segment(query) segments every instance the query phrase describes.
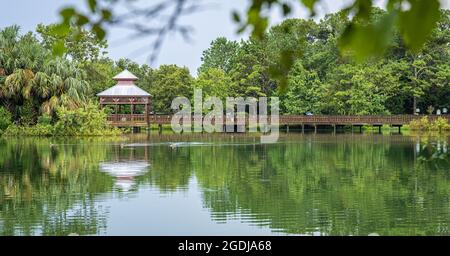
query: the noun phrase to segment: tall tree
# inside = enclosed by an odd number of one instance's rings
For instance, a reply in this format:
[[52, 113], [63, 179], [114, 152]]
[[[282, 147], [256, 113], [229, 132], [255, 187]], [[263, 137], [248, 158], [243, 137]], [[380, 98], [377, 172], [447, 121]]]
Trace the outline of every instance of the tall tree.
[[148, 87], [142, 86], [142, 88], [147, 90], [153, 97], [153, 110], [160, 113], [172, 113], [171, 106], [172, 100], [179, 96], [184, 97], [191, 98], [193, 92], [192, 87], [193, 79], [187, 67], [179, 67], [175, 65], [163, 65], [149, 73], [150, 77]]
[[233, 84], [230, 77], [221, 69], [211, 68], [201, 73], [200, 73], [194, 83], [194, 89], [202, 89], [204, 97], [212, 96], [224, 99], [227, 97], [231, 97], [235, 96], [235, 91], [233, 87]]
[[90, 85], [85, 82], [85, 74], [75, 63], [65, 59], [53, 57], [49, 50], [45, 49], [30, 32], [22, 36], [19, 33], [19, 28], [14, 26], [3, 29], [0, 33], [0, 67], [2, 67], [2, 77], [0, 80], [0, 98], [3, 104], [13, 115], [14, 120], [22, 123], [31, 124], [36, 122], [37, 118], [41, 112], [53, 113], [54, 109], [58, 106], [64, 105], [71, 109], [76, 108], [88, 100], [87, 97]]
[[220, 69], [227, 73], [232, 69], [235, 64], [236, 59], [240, 47], [238, 43], [234, 41], [230, 41], [223, 37], [219, 37], [213, 41], [208, 49], [204, 51], [201, 58], [202, 62], [201, 66], [199, 67], [198, 72], [200, 74], [207, 71], [212, 68]]

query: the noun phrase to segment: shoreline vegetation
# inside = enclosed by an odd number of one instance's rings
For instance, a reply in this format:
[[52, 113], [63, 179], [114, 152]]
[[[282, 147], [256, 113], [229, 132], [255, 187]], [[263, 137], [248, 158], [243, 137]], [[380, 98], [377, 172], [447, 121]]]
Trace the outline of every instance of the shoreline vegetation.
[[[3, 136], [115, 136], [127, 133], [131, 129], [119, 129], [108, 126], [106, 117], [113, 109], [107, 107], [100, 111], [96, 94], [114, 85], [113, 76], [126, 68], [140, 79], [135, 84], [152, 95], [152, 110], [156, 113], [171, 113], [171, 101], [179, 95], [192, 99], [194, 89], [202, 89], [205, 97], [215, 96], [223, 100], [227, 97], [280, 97], [280, 115], [302, 115], [308, 111], [316, 115], [391, 115], [420, 113], [425, 117], [410, 124], [405, 128], [417, 132], [447, 132], [450, 126], [443, 119], [430, 123], [426, 117], [450, 107], [450, 54], [448, 47], [450, 40], [450, 10], [440, 10], [440, 21], [421, 50], [413, 52], [407, 49], [398, 30], [389, 42], [390, 47], [383, 55], [363, 61], [356, 61], [352, 53], [339, 51], [339, 39], [350, 19], [341, 12], [326, 15], [322, 20], [288, 19], [268, 29], [262, 39], [249, 38], [238, 42], [222, 37], [216, 38], [201, 56], [202, 63], [194, 77], [188, 68], [175, 65], [162, 65], [157, 68], [139, 64], [127, 59], [112, 60], [106, 56], [108, 42], [99, 39], [91, 32], [75, 27], [63, 34], [54, 33], [58, 25], [38, 25], [35, 32], [21, 33], [18, 26], [0, 28], [0, 130]], [[278, 57], [288, 51], [292, 67], [283, 73], [286, 86], [281, 86], [280, 79], [271, 75], [273, 70], [283, 66]], [[63, 42], [65, 51], [62, 57], [52, 54], [54, 42]], [[382, 19], [388, 13], [375, 7], [372, 14], [375, 20]], [[120, 114], [128, 114], [132, 111], [129, 106], [123, 105]], [[144, 110], [137, 108], [132, 113], [142, 114]], [[372, 130], [368, 126], [363, 130]]]
[[[19, 126], [15, 124], [10, 124], [4, 131], [0, 131], [2, 137], [26, 136], [29, 137], [116, 137], [132, 133], [130, 128], [120, 128], [110, 127], [106, 121], [106, 113], [95, 108], [92, 104], [90, 107], [74, 111], [69, 111], [62, 109], [57, 111], [59, 121], [53, 124], [50, 117], [41, 117], [36, 125], [30, 126]], [[428, 116], [424, 116], [420, 119], [415, 120], [403, 126], [402, 130], [408, 134], [413, 135], [437, 136], [444, 135], [450, 135], [450, 127], [445, 118], [440, 117], [434, 121], [430, 122]], [[379, 133], [377, 128], [370, 126], [362, 126], [362, 131], [369, 133]], [[393, 128], [385, 124], [381, 129], [381, 135], [390, 132]], [[158, 125], [151, 125], [149, 129], [144, 129], [144, 133], [150, 131], [159, 131]], [[162, 131], [168, 132], [172, 132], [170, 125], [161, 125]], [[343, 133], [350, 132], [351, 128], [348, 126], [344, 126]], [[300, 128], [296, 130], [293, 126], [289, 132], [299, 132]], [[280, 125], [280, 132], [286, 132], [283, 125]], [[332, 127], [328, 129], [320, 129], [320, 131], [332, 131]]]
[[48, 115], [43, 115], [38, 119], [37, 124], [28, 126], [24, 125], [10, 124], [3, 133], [3, 136], [85, 136], [116, 136], [120, 135], [124, 132], [117, 128], [110, 127], [107, 123], [106, 118], [107, 115], [105, 111], [99, 109], [96, 105], [91, 103], [74, 110], [69, 110], [63, 107], [57, 108], [56, 111], [56, 122], [52, 122], [52, 117]]

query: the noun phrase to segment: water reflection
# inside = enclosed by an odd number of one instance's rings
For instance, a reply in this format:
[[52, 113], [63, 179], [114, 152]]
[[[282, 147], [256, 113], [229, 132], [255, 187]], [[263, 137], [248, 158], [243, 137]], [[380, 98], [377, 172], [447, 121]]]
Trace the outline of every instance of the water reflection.
[[135, 177], [142, 176], [148, 171], [149, 163], [145, 161], [123, 161], [121, 162], [104, 162], [100, 163], [100, 170], [106, 173], [115, 178], [116, 182], [115, 183], [117, 187], [126, 192], [132, 188], [135, 183]]
[[[282, 234], [365, 235], [376, 233], [383, 235], [448, 235], [450, 220], [450, 171], [449, 138], [370, 135], [291, 135], [281, 137], [280, 143], [259, 145], [253, 136], [205, 136], [199, 135], [132, 137], [120, 142], [92, 139], [72, 142], [44, 139], [0, 141], [0, 235], [66, 235], [70, 233], [87, 234], [110, 234], [112, 226], [123, 225], [134, 215], [126, 209], [108, 206], [114, 205], [115, 195], [133, 191], [134, 197], [120, 197], [124, 200], [139, 202], [133, 212], [150, 212], [161, 216], [143, 216], [137, 225], [148, 226], [149, 234], [166, 234], [166, 230], [175, 230], [174, 220], [182, 219], [191, 228], [192, 234], [225, 226], [234, 227], [238, 235], [244, 232], [236, 227], [236, 222], [249, 227], [244, 234], [258, 234], [258, 230], [268, 230]], [[196, 204], [197, 200], [201, 200], [197, 216], [185, 216], [186, 207]], [[168, 146], [180, 142], [192, 142], [174, 149]], [[160, 227], [150, 221], [161, 218]], [[175, 198], [178, 202], [165, 204]]]

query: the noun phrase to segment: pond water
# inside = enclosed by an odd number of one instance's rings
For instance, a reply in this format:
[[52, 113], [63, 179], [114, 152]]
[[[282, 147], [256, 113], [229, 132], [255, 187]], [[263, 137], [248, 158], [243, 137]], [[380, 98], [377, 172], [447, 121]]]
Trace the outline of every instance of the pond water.
[[74, 233], [82, 235], [364, 235], [375, 233], [382, 235], [450, 235], [450, 138], [363, 134], [313, 135], [290, 134], [282, 136], [277, 144], [260, 144], [258, 137], [243, 135], [142, 135], [116, 139], [0, 139], [0, 235], [66, 235]]

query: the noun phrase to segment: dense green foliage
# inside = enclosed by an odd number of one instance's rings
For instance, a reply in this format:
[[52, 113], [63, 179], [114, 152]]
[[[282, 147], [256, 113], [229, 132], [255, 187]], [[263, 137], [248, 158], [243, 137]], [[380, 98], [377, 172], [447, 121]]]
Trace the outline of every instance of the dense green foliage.
[[[250, 40], [239, 43], [225, 42], [223, 38], [216, 39], [203, 56], [204, 63], [199, 69], [199, 79], [208, 74], [208, 68], [222, 69], [229, 77], [228, 86], [232, 91], [228, 95], [237, 96], [271, 96], [276, 95], [282, 97], [282, 112], [292, 114], [300, 114], [309, 111], [319, 114], [357, 115], [370, 114], [412, 114], [418, 106], [423, 114], [431, 105], [435, 110], [450, 106], [450, 53], [449, 49], [450, 37], [450, 11], [442, 9], [440, 21], [421, 51], [409, 53], [398, 31], [389, 42], [390, 47], [383, 57], [373, 58], [363, 62], [355, 62], [352, 53], [340, 54], [338, 42], [340, 37], [349, 21], [347, 17], [341, 13], [328, 15], [318, 23], [309, 20], [289, 19], [271, 28], [262, 40]], [[380, 18], [389, 14], [379, 9], [375, 9], [372, 15]], [[287, 88], [275, 89], [281, 80], [286, 80]], [[284, 53], [289, 53], [284, 56], [285, 60], [280, 62], [276, 56]], [[272, 76], [273, 70], [280, 75], [277, 79]], [[205, 88], [205, 80], [200, 87]], [[286, 61], [293, 64], [286, 65]], [[231, 62], [231, 68], [227, 68]]]
[[[106, 42], [95, 37], [92, 33], [74, 28], [68, 33], [55, 36], [53, 31], [58, 29], [58, 25], [38, 26], [39, 39], [31, 32], [21, 35], [17, 26], [7, 27], [0, 31], [0, 104], [11, 114], [16, 126], [27, 129], [39, 123], [40, 116], [47, 115], [51, 117], [51, 126], [67, 117], [55, 110], [63, 109], [69, 113], [94, 108], [86, 107], [88, 102], [97, 101], [96, 94], [114, 85], [112, 77], [124, 69], [128, 69], [140, 78], [136, 84], [153, 95], [152, 111], [159, 113], [171, 113], [170, 103], [177, 96], [192, 97], [194, 88], [202, 88], [205, 96], [229, 97], [244, 97], [279, 96], [281, 100], [281, 113], [286, 114], [301, 114], [310, 111], [316, 114], [357, 115], [386, 114], [411, 114], [418, 108], [425, 114], [434, 114], [439, 109], [450, 106], [450, 10], [441, 10], [439, 22], [422, 48], [414, 53], [407, 50], [400, 31], [394, 30], [389, 43], [389, 50], [381, 57], [368, 59], [363, 62], [355, 62], [354, 53], [347, 51], [343, 54], [339, 49], [339, 41], [350, 21], [345, 12], [327, 15], [320, 21], [297, 19], [288, 19], [269, 29], [259, 41], [253, 38], [235, 42], [222, 37], [215, 39], [201, 57], [202, 63], [195, 78], [187, 68], [174, 65], [163, 65], [158, 68], [138, 64], [128, 59], [112, 60], [104, 56]], [[73, 127], [73, 132], [63, 127], [68, 134], [96, 134], [88, 124], [83, 128]], [[67, 51], [60, 58], [52, 54], [54, 41], [62, 42]], [[380, 9], [372, 9], [371, 16], [375, 21], [384, 18], [388, 13]], [[31, 134], [51, 133], [41, 124]], [[100, 115], [94, 118], [99, 121], [105, 116]]]
[[4, 136], [16, 136], [20, 135], [31, 136], [101, 136], [118, 135], [122, 132], [117, 129], [110, 128], [107, 124], [106, 119], [106, 112], [103, 110], [99, 110], [98, 106], [93, 104], [86, 104], [85, 106], [72, 110], [70, 110], [64, 107], [58, 107], [56, 110], [56, 122], [53, 123], [51, 117], [47, 115], [44, 115], [40, 117], [36, 125], [28, 126], [10, 125], [4, 133]]
[[66, 136], [89, 135], [89, 136], [112, 135], [116, 135], [120, 133], [120, 132], [114, 129], [108, 128], [106, 121], [106, 114], [104, 110], [99, 110], [97, 105], [89, 104], [81, 108], [74, 110], [69, 110], [63, 107], [57, 110], [57, 121], [54, 126], [54, 135]]
[[450, 130], [450, 125], [445, 118], [439, 118], [433, 121], [430, 121], [428, 117], [425, 116], [420, 119], [414, 120], [410, 122], [409, 127], [411, 130], [420, 131], [441, 131]]
[[0, 132], [4, 131], [10, 124], [11, 126], [12, 121], [12, 117], [11, 113], [4, 108], [5, 107], [0, 107]]
[[71, 109], [77, 108], [81, 106], [86, 102], [90, 89], [89, 84], [85, 81], [86, 77], [84, 71], [78, 67], [76, 62], [64, 58], [54, 57], [49, 50], [44, 47], [36, 38], [33, 34], [29, 33], [20, 36], [18, 27], [12, 26], [4, 29], [0, 31], [0, 98], [2, 105], [12, 113], [14, 120], [21, 124], [34, 124], [41, 113], [53, 114], [55, 109], [60, 106], [64, 106]]

